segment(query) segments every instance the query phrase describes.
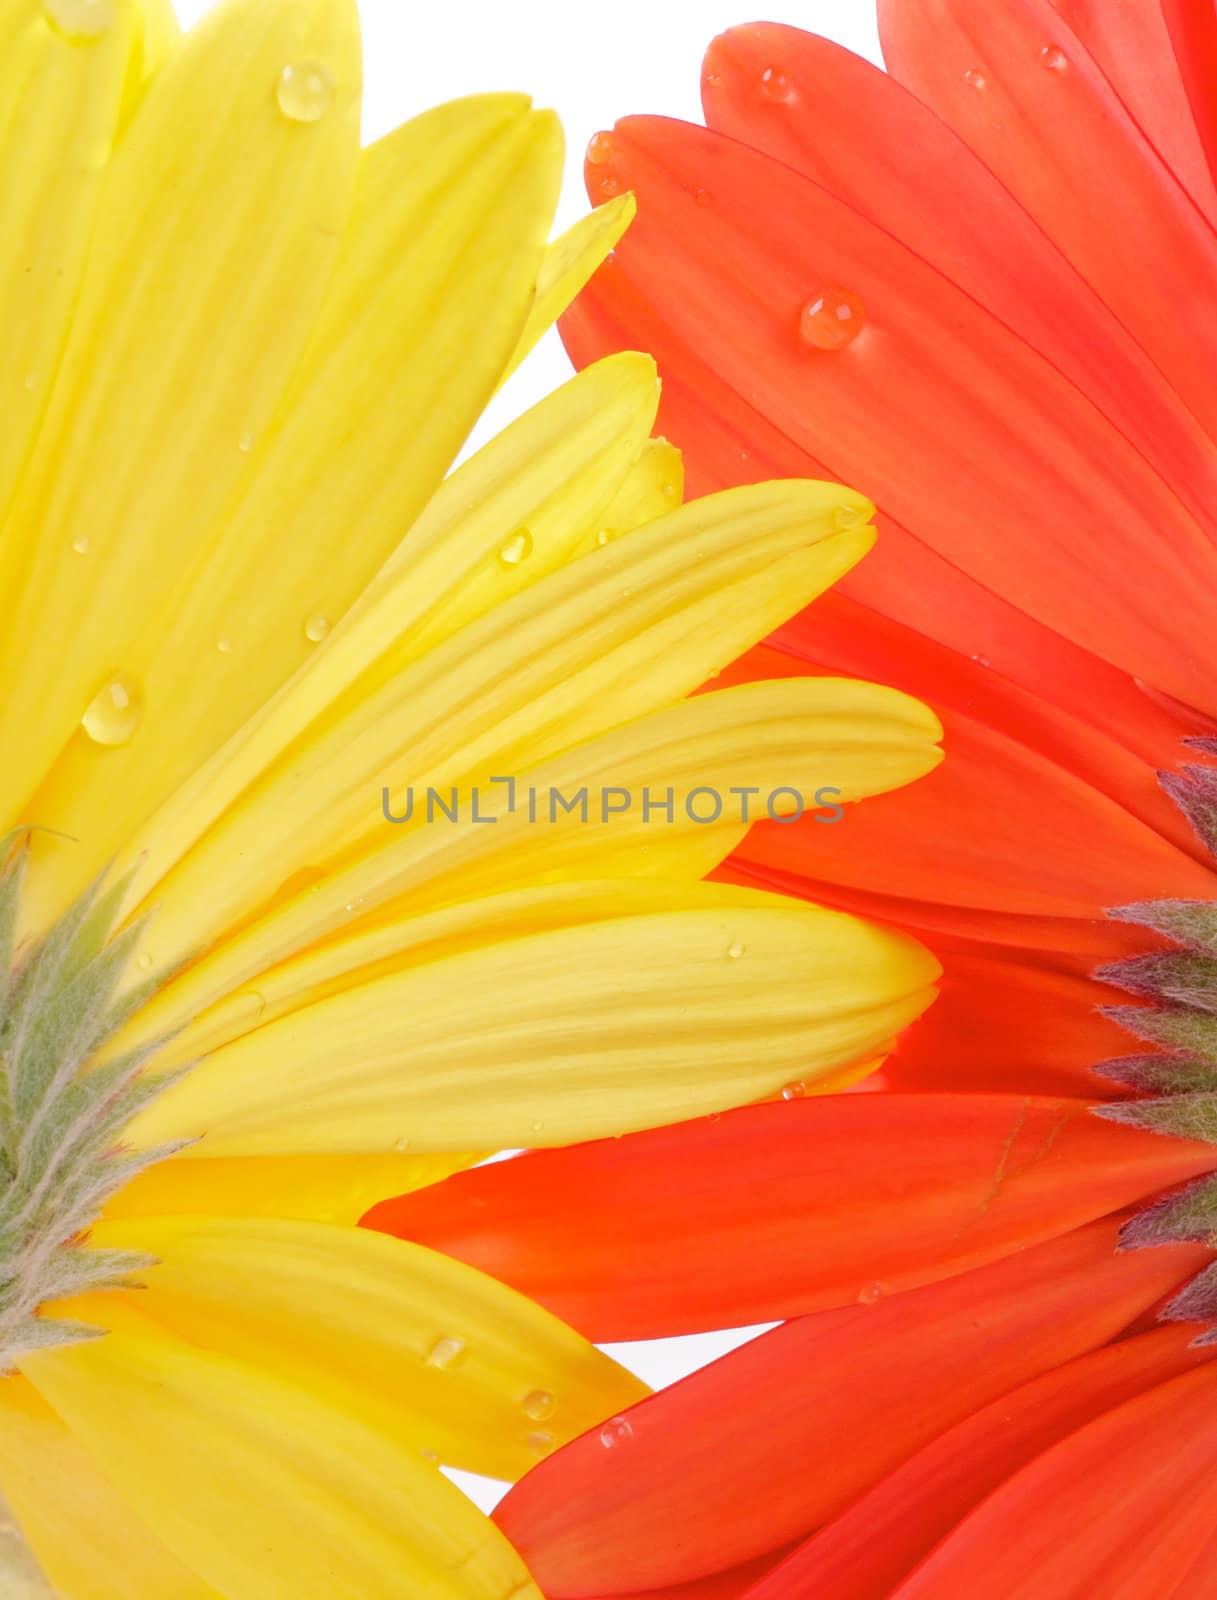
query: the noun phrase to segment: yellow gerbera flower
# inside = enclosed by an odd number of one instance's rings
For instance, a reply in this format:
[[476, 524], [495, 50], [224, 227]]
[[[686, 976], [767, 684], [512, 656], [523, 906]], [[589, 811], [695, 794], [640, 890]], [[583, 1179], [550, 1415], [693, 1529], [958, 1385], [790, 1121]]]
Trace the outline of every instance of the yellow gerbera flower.
[[828, 679], [691, 691], [855, 563], [872, 541], [867, 501], [829, 484], [767, 484], [681, 507], [679, 458], [649, 435], [658, 395], [652, 364], [630, 354], [595, 365], [445, 479], [484, 402], [622, 232], [626, 200], [546, 246], [562, 156], [556, 121], [509, 94], [447, 104], [361, 152], [355, 0], [227, 0], [183, 44], [165, 0], [6, 0], [0, 14], [1, 437], [0, 832], [9, 828], [0, 899], [0, 1485], [56, 1591], [78, 1600], [536, 1595], [519, 1557], [436, 1468], [443, 1462], [506, 1479], [642, 1392], [636, 1380], [528, 1300], [443, 1255], [353, 1227], [368, 1205], [503, 1149], [630, 1132], [856, 1071], [926, 1004], [937, 966], [912, 940], [753, 891], [699, 882], [744, 833], [750, 796], [832, 792], [845, 802], [910, 781], [936, 763], [937, 722], [913, 700], [872, 685]]

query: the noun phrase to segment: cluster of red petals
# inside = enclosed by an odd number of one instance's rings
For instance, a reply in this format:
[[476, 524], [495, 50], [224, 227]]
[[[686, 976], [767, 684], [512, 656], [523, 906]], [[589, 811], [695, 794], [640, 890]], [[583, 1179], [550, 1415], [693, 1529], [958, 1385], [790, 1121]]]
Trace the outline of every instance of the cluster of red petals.
[[1217, 1167], [1217, 1150], [1097, 1120], [1087, 1104], [1125, 1092], [1091, 1070], [1131, 1045], [1096, 1008], [1111, 997], [1090, 972], [1147, 944], [1144, 931], [1106, 920], [1103, 908], [1146, 899], [1217, 899], [1213, 866], [1155, 776], [1181, 759], [1181, 740], [1217, 728], [1217, 16], [1211, 0], [879, 0], [886, 75], [825, 40], [774, 25], [737, 28], [710, 47], [703, 80], [706, 129], [640, 116], [597, 138], [587, 176], [593, 199], [633, 188], [639, 220], [564, 324], [577, 363], [626, 347], [653, 351], [664, 379], [662, 430], [683, 448], [694, 493], [776, 476], [816, 476], [854, 483], [881, 507], [879, 550], [842, 586], [726, 676], [841, 672], [895, 684], [933, 703], [947, 724], [949, 759], [931, 779], [860, 808], [841, 829], [756, 828], [729, 874], [911, 927], [944, 958], [943, 998], [885, 1068], [883, 1092], [759, 1106], [675, 1128], [478, 1169], [378, 1209], [368, 1222], [448, 1251], [518, 1286], [600, 1341], [772, 1321], [781, 1325], [542, 1463], [498, 1513], [551, 1600], [1032, 1600], [1200, 1600], [1217, 1596], [1217, 1369], [1193, 1326], [1158, 1326], [1156, 1311], [1211, 1254], [1192, 1244], [1119, 1251], [1119, 1220], [1155, 1193]]

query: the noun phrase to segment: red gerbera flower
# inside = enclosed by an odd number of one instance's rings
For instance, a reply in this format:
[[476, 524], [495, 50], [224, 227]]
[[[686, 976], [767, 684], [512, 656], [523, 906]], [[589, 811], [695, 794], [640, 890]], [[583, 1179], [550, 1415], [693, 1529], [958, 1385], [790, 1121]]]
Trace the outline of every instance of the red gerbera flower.
[[[783, 1325], [559, 1452], [509, 1495], [499, 1518], [552, 1598], [649, 1594], [652, 1600], [988, 1600], [1197, 1600], [1217, 1595], [1217, 1369], [1203, 1324], [1217, 1320], [1217, 1015], [1217, 895], [1208, 847], [1217, 839], [1217, 778], [1183, 743], [1217, 754], [1217, 187], [1217, 15], [1210, 0], [879, 0], [888, 76], [826, 41], [777, 26], [742, 27], [713, 44], [703, 78], [708, 129], [637, 117], [592, 141], [587, 175], [595, 198], [634, 189], [639, 221], [565, 325], [578, 363], [625, 345], [654, 351], [665, 380], [663, 428], [682, 448], [697, 492], [776, 475], [842, 478], [872, 495], [884, 512], [879, 552], [842, 586], [733, 671], [739, 676], [845, 671], [892, 682], [933, 702], [947, 723], [949, 759], [936, 775], [833, 829], [759, 827], [737, 855], [734, 875], [902, 923], [933, 943], [948, 969], [943, 1001], [886, 1067], [883, 1093], [804, 1099], [471, 1172], [382, 1209], [373, 1220], [496, 1272], [602, 1340], [780, 1319]], [[1099, 1011], [1113, 980], [1138, 1004]], [[1158, 1051], [1124, 1057], [1129, 1027]]]

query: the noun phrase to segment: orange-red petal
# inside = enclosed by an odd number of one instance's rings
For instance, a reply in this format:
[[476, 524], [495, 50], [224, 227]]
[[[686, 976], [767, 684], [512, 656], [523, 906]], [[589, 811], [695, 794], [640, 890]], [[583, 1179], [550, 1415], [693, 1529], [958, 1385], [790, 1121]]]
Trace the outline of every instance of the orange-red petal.
[[1068, 1436], [1001, 1486], [973, 1512], [893, 1595], [893, 1600], [959, 1600], [960, 1596], [989, 1593], [1007, 1600], [1069, 1600], [1084, 1593], [1108, 1600], [1199, 1600], [1202, 1589], [1180, 1587], [1211, 1542], [1217, 1511], [1217, 1367], [1210, 1362], [1131, 1399]]
[[[1210, 220], [1217, 220], [1217, 192], [1205, 153], [1206, 137], [1201, 134], [1188, 96], [1211, 84], [1217, 76], [1217, 63], [1214, 59], [1217, 23], [1206, 0], [1163, 0], [1163, 4], [1112, 4], [1110, 0], [1054, 0], [1054, 4], [1076, 33], [1156, 149]], [[1172, 40], [1172, 25], [1177, 29], [1179, 51]]]
[[1057, 1368], [977, 1412], [906, 1461], [747, 1591], [747, 1600], [808, 1600], [814, 1596], [831, 1596], [833, 1600], [883, 1600], [954, 1527], [1009, 1477], [1068, 1435], [1123, 1402], [1212, 1358], [1213, 1351], [1193, 1347], [1194, 1327], [1172, 1327], [1115, 1342]]
[[[658, 119], [637, 118], [618, 125], [602, 174], [639, 194], [639, 220], [601, 278], [605, 295], [616, 295], [615, 282], [664, 286], [650, 322], [668, 323], [675, 338], [700, 345], [704, 360], [725, 384], [755, 399], [777, 431], [820, 453], [832, 475], [855, 483], [947, 560], [1076, 642], [1195, 706], [1214, 700], [1206, 646], [1217, 619], [1203, 616], [1217, 563], [1217, 549], [1146, 460], [1051, 364], [906, 246], [818, 185], [721, 135]], [[800, 308], [828, 285], [841, 285], [862, 298], [868, 323], [852, 345], [833, 354], [809, 348], [798, 336]], [[935, 417], [935, 450], [925, 449], [925, 416]], [[1110, 558], [1114, 528], [1120, 529], [1121, 558]], [[702, 187], [715, 203], [697, 204]]]
[[1217, 1148], [1130, 1129], [1094, 1116], [1082, 1101], [1000, 1095], [886, 1094], [821, 1096], [770, 1103], [632, 1136], [532, 1154], [474, 1169], [372, 1208], [365, 1225], [441, 1250], [513, 1285], [597, 1342], [638, 1339], [777, 1320], [917, 1287], [1038, 1243], [1217, 1166]]
[[1217, 245], [1211, 227], [1132, 117], [1063, 15], [1047, 0], [1005, 0], [999, 5], [976, 5], [973, 0], [879, 0], [883, 52], [890, 71], [953, 127], [1038, 222], [1143, 347], [1205, 428], [1217, 432], [1217, 395], [1208, 377], [1217, 361], [1217, 321], [1204, 313], [1217, 272]]
[[[714, 41], [707, 55], [702, 87], [707, 123], [795, 168], [895, 236], [1028, 342], [1083, 391], [1153, 463], [1200, 516], [1217, 469], [1211, 442], [1164, 379], [1117, 318], [994, 174], [947, 125], [894, 78], [831, 42], [791, 27], [764, 24], [735, 28]], [[776, 104], [760, 92], [764, 71], [780, 71], [789, 92]], [[1050, 88], [1054, 73], [1040, 68], [1040, 76]]]
[[623, 1420], [581, 1437], [536, 1468], [508, 1495], [495, 1516], [551, 1600], [595, 1596], [611, 1586], [627, 1591], [690, 1581], [775, 1550], [831, 1518], [916, 1450], [1002, 1394], [1109, 1340], [1145, 1308], [1210, 1257], [1200, 1249], [1174, 1246], [1117, 1255], [1115, 1224], [1101, 1221], [992, 1265], [907, 1293], [786, 1323], [637, 1406]]

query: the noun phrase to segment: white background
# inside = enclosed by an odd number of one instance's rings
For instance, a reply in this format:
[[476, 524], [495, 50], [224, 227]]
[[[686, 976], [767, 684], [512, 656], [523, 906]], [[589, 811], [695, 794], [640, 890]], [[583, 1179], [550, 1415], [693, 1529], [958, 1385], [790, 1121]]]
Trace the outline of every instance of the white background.
[[[489, 90], [520, 90], [559, 112], [567, 134], [567, 178], [556, 229], [569, 225], [588, 209], [582, 179], [583, 153], [589, 137], [621, 116], [646, 111], [700, 121], [699, 75], [702, 56], [712, 36], [730, 26], [759, 19], [744, 0], [541, 0], [360, 0], [365, 46], [365, 140], [375, 139], [410, 116], [444, 99]], [[879, 57], [874, 0], [806, 0], [771, 5], [761, 16], [827, 35], [876, 61]], [[756, 1330], [613, 1347], [611, 1352], [655, 1386], [672, 1381], [736, 1344]], [[571, 375], [557, 335], [550, 335], [496, 402], [474, 439], [480, 441]], [[498, 1486], [453, 1474], [487, 1508], [500, 1496]], [[215, 0], [174, 0], [186, 26], [207, 12]]]

